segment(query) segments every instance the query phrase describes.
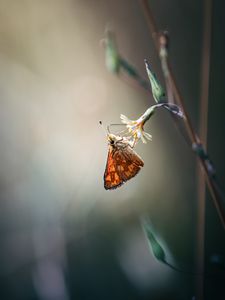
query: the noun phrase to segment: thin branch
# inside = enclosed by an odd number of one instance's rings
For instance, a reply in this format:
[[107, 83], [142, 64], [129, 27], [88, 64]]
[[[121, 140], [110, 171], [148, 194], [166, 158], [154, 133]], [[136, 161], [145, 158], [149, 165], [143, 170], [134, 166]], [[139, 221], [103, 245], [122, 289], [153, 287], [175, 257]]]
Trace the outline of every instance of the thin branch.
[[[212, 6], [212, 0], [208, 0], [203, 3], [204, 13], [203, 34], [201, 72], [201, 85], [200, 108], [200, 123], [199, 134], [201, 138], [203, 146], [207, 149], [208, 106], [209, 88], [210, 59], [211, 33], [211, 26], [212, 18], [211, 14]], [[197, 227], [197, 251], [196, 255], [197, 259], [197, 272], [204, 273], [205, 247], [205, 205], [206, 187], [204, 177], [202, 172], [200, 162], [197, 169], [198, 181], [198, 188], [197, 192], [198, 196]], [[204, 277], [197, 279], [197, 299], [204, 299]]]
[[[212, 163], [209, 169], [208, 161], [208, 157], [197, 134], [195, 132], [193, 128], [188, 114], [185, 108], [183, 99], [176, 82], [170, 65], [168, 61], [168, 57], [166, 56], [164, 61], [167, 65], [167, 70], [168, 72], [167, 77], [169, 78], [171, 86], [175, 99], [177, 103], [185, 114], [186, 118], [185, 124], [186, 130], [191, 141], [192, 141], [193, 149], [198, 155], [197, 155], [199, 163], [200, 163], [205, 176], [205, 179], [211, 195], [218, 214], [222, 224], [225, 230], [225, 214], [221, 199], [218, 191], [217, 190], [216, 185], [213, 178], [213, 174], [211, 174], [210, 169], [212, 167]], [[153, 39], [156, 50], [160, 54], [159, 36], [155, 21], [154, 19], [147, 0], [139, 0], [151, 35]]]

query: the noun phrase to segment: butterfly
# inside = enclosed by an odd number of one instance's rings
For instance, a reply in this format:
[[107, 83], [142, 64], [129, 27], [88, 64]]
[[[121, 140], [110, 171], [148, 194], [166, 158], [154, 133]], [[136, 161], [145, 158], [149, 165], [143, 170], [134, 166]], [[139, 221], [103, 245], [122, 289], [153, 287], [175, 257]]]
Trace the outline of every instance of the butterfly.
[[133, 150], [133, 146], [131, 142], [125, 137], [118, 136], [111, 133], [107, 135], [108, 139], [109, 146], [108, 151], [108, 156], [104, 176], [104, 186], [106, 190], [114, 189], [120, 186], [128, 180], [134, 177], [140, 170], [144, 165], [144, 163], [140, 156]]

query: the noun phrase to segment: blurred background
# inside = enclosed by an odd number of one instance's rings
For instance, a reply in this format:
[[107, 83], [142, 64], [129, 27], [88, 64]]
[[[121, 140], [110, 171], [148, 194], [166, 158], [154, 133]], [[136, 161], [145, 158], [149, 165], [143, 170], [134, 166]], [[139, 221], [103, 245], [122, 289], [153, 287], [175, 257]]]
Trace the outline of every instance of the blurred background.
[[[153, 102], [153, 98], [140, 89], [135, 89], [107, 71], [100, 41], [104, 36], [105, 27], [109, 24], [116, 34], [117, 41], [121, 54], [137, 68], [143, 77], [147, 79], [143, 59], [148, 58], [160, 81], [164, 83], [158, 56], [156, 52], [138, 1], [134, 0], [114, 1], [94, 0], [55, 0], [35, 1], [0, 0], [0, 165], [0, 299], [47, 300], [130, 299], [193, 299], [196, 294], [196, 276], [176, 272], [156, 260], [150, 252], [139, 222], [139, 216], [146, 212], [151, 219], [153, 227], [172, 264], [183, 270], [196, 271], [196, 219], [197, 215], [196, 176], [196, 161], [195, 156], [176, 129], [168, 113], [162, 109], [146, 125], [146, 131], [152, 134], [154, 140], [145, 145], [139, 142], [136, 150], [146, 163], [139, 175], [116, 190], [106, 191], [103, 185], [103, 176], [107, 155], [107, 139], [98, 122], [102, 120], [103, 124], [118, 123], [121, 112], [132, 119], [138, 118]], [[170, 32], [170, 56], [173, 69], [194, 127], [198, 128], [201, 65], [203, 10], [204, 1], [186, 0], [148, 0], [159, 28]], [[213, 1], [209, 98], [208, 151], [215, 164], [221, 183], [225, 188], [225, 130], [224, 113], [225, 23], [223, 1]], [[210, 196], [206, 196], [205, 266], [209, 275], [204, 278], [205, 299], [225, 299], [224, 282], [224, 264], [217, 270], [209, 263], [213, 254], [225, 258], [225, 235]]]

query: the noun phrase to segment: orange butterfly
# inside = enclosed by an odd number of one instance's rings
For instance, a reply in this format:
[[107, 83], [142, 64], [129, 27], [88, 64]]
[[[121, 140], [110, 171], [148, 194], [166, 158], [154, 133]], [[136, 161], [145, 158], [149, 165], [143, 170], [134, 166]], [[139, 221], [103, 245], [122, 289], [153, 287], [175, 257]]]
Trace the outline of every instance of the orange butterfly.
[[133, 149], [133, 145], [127, 138], [119, 136], [112, 134], [107, 134], [109, 145], [108, 156], [104, 176], [104, 185], [105, 189], [109, 190], [110, 189], [114, 189], [122, 185], [122, 184], [136, 175], [144, 165], [143, 161]]

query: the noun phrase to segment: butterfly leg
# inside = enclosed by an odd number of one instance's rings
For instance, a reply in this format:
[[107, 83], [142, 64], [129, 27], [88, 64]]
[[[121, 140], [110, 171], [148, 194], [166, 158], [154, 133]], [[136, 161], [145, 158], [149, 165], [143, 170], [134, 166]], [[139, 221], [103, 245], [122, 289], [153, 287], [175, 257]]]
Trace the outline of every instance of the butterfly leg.
[[130, 141], [130, 147], [133, 149], [137, 143], [137, 140], [136, 139], [132, 139], [134, 140]]

